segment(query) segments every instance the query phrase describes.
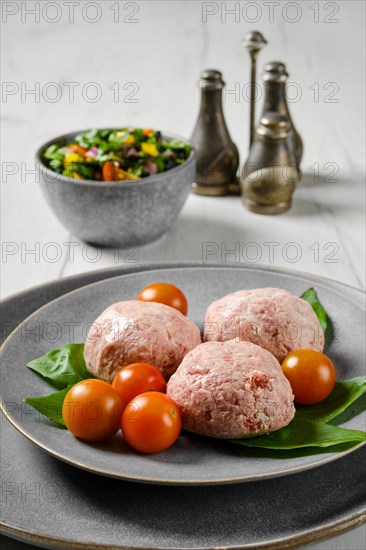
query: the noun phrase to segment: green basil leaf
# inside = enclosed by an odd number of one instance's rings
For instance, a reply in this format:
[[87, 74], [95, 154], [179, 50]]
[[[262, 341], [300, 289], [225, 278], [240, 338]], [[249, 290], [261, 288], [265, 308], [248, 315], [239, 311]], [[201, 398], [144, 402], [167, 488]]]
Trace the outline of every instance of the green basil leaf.
[[366, 441], [366, 432], [342, 428], [338, 426], [330, 425], [324, 423], [311, 421], [295, 417], [288, 426], [267, 435], [244, 439], [230, 440], [233, 442], [244, 446], [271, 449], [281, 449], [285, 450], [302, 448], [307, 447], [327, 447], [351, 442], [354, 443]]
[[29, 362], [27, 367], [36, 372], [57, 388], [61, 389], [74, 384], [84, 379], [93, 377], [87, 370], [83, 354], [84, 348], [84, 344], [67, 344], [59, 348], [55, 349], [49, 352], [45, 355]]
[[69, 390], [72, 386], [70, 386], [60, 391], [47, 396], [37, 397], [24, 399], [24, 402], [30, 405], [35, 409], [45, 416], [52, 420], [61, 426], [65, 428], [65, 424], [62, 417], [62, 408], [63, 402]]
[[332, 341], [334, 336], [334, 332], [333, 325], [330, 318], [326, 312], [324, 308], [320, 302], [317, 294], [314, 288], [308, 288], [300, 297], [311, 305], [317, 317], [322, 328], [324, 333], [325, 343], [325, 347], [328, 347]]
[[366, 391], [366, 376], [360, 376], [355, 378], [336, 382], [335, 386], [328, 398], [315, 405], [300, 408], [296, 412], [296, 417], [299, 418], [316, 422], [327, 422], [331, 420], [347, 409], [350, 405], [362, 396]]
[[326, 312], [319, 300], [317, 294], [313, 288], [310, 288], [304, 292], [300, 297], [302, 299], [308, 302], [312, 307], [315, 313], [324, 332], [324, 334], [326, 330], [328, 325], [328, 317]]

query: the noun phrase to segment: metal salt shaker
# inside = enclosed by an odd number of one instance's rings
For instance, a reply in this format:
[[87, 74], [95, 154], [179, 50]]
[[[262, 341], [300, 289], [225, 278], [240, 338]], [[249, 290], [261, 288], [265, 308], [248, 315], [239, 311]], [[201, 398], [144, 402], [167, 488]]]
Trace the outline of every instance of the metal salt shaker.
[[190, 141], [196, 150], [196, 171], [195, 180], [192, 185], [192, 190], [195, 194], [217, 196], [227, 194], [237, 183], [237, 171], [239, 164], [239, 156], [237, 148], [231, 139], [225, 122], [222, 105], [222, 91], [225, 85], [220, 71], [212, 69], [202, 71], [199, 85], [201, 89], [201, 103], [199, 115]]
[[263, 214], [276, 214], [284, 212], [290, 208], [294, 189], [299, 176], [298, 166], [290, 143], [293, 138], [293, 131], [287, 117], [276, 112], [270, 111], [263, 114], [255, 134], [250, 153], [241, 173], [242, 199], [246, 208], [253, 212]]
[[298, 166], [300, 166], [303, 153], [303, 142], [293, 123], [288, 107], [286, 96], [286, 83], [288, 76], [284, 63], [280, 62], [270, 62], [265, 65], [263, 76], [265, 97], [264, 98], [263, 117], [269, 112], [276, 112], [282, 115], [287, 119], [291, 131], [288, 138], [289, 145], [293, 152]]

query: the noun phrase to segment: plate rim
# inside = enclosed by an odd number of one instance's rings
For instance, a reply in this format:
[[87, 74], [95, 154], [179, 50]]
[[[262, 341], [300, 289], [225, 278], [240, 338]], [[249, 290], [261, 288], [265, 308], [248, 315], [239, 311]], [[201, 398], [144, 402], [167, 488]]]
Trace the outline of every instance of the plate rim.
[[[319, 461], [274, 473], [254, 475], [247, 477], [216, 478], [208, 480], [204, 479], [171, 479], [149, 478], [145, 476], [128, 475], [88, 466], [55, 451], [28, 433], [23, 428], [5, 409], [3, 403], [3, 393], [0, 392], [0, 409], [9, 422], [25, 437], [35, 445], [53, 457], [70, 465], [94, 474], [105, 476], [126, 481], [156, 485], [181, 486], [212, 486], [236, 484], [278, 478], [295, 474], [316, 468], [328, 463], [338, 460], [364, 446], [366, 442], [360, 442], [347, 450], [333, 453], [329, 456]], [[167, 264], [163, 263], [148, 265], [144, 264], [138, 271], [132, 268], [101, 280], [97, 280], [67, 292], [47, 302], [27, 316], [5, 339], [0, 348], [0, 356], [9, 342], [21, 329], [24, 324], [28, 322], [40, 312], [49, 306], [90, 287], [107, 283], [118, 277], [132, 277], [137, 274], [147, 272], [152, 273], [156, 271], [169, 270], [214, 269], [221, 269], [258, 270], [267, 273], [272, 272], [296, 278], [303, 278], [312, 282], [317, 281], [324, 286], [331, 284], [331, 290], [335, 292], [340, 291], [344, 284], [336, 281], [286, 268], [280, 268], [269, 266], [218, 264], [203, 264], [194, 262], [180, 263], [175, 262]], [[348, 285], [357, 294], [366, 295], [362, 290]], [[355, 305], [364, 311], [366, 305], [357, 303]], [[77, 279], [80, 275], [74, 275], [68, 279]], [[45, 285], [41, 285], [28, 292], [35, 291]], [[55, 280], [51, 285], [61, 281]], [[109, 270], [99, 270], [104, 273]], [[21, 292], [18, 297], [25, 293]]]
[[[220, 546], [220, 550], [290, 550], [311, 542], [326, 540], [332, 536], [336, 536], [352, 530], [365, 524], [366, 520], [366, 512], [361, 511], [348, 520], [339, 520], [332, 523], [326, 527], [320, 527], [310, 532], [295, 535], [290, 538], [284, 537], [275, 541], [271, 541], [246, 545], [242, 546], [233, 545]], [[60, 550], [67, 548], [73, 550], [131, 550], [131, 546], [93, 543], [93, 542], [82, 543], [76, 542], [70, 539], [52, 538], [53, 537], [28, 532], [23, 529], [12, 527], [0, 521], [1, 533], [14, 539], [33, 544], [47, 544], [49, 548], [54, 548]], [[194, 548], [194, 550], [208, 550], [208, 547], [199, 546]], [[134, 546], [133, 550], [146, 550], [146, 548], [141, 546]], [[153, 550], [167, 550], [167, 547], [157, 546]], [[193, 550], [189, 547], [180, 547], [176, 550]]]
[[[294, 269], [285, 267], [278, 267], [267, 264], [241, 263], [229, 263], [210, 262], [204, 263], [196, 261], [186, 261], [176, 262], [164, 261], [160, 262], [150, 261], [146, 261], [129, 267], [123, 266], [117, 266], [110, 268], [104, 268], [75, 274], [41, 283], [17, 292], [11, 294], [2, 299], [0, 303], [4, 304], [45, 287], [57, 286], [61, 282], [75, 281], [83, 277], [98, 275], [109, 274], [106, 278], [96, 280], [90, 283], [86, 283], [74, 290], [78, 290], [89, 285], [126, 274], [143, 272], [144, 271], [192, 267], [203, 267], [224, 268], [226, 267], [238, 269], [253, 269], [283, 273], [295, 276], [309, 277], [320, 281], [324, 281], [337, 287], [346, 287], [366, 297], [366, 290], [354, 286], [331, 278]], [[49, 303], [68, 293], [74, 291], [68, 291], [56, 298], [51, 299]], [[0, 348], [5, 343], [5, 339]]]

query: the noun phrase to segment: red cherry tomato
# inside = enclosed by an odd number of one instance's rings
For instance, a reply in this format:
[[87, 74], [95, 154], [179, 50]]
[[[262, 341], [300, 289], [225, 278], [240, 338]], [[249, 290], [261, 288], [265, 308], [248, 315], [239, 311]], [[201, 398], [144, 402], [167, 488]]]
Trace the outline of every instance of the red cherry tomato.
[[148, 302], [156, 302], [164, 304], [174, 308], [181, 312], [182, 314], [187, 315], [188, 309], [188, 303], [186, 298], [182, 291], [174, 285], [167, 283], [163, 283], [155, 283], [143, 289], [137, 297], [137, 300]]
[[121, 425], [124, 438], [129, 445], [136, 450], [145, 453], [153, 453], [160, 452], [168, 448], [175, 442], [179, 435], [181, 427], [181, 416], [178, 407], [174, 401], [165, 394], [157, 392], [148, 392], [140, 395], [135, 398], [128, 404], [123, 413]]
[[289, 354], [282, 363], [282, 368], [284, 373], [291, 385], [295, 398], [295, 402], [305, 405], [310, 405], [318, 403], [328, 397], [334, 387], [336, 380], [336, 373], [334, 365], [329, 358], [322, 353], [314, 350], [306, 349], [300, 349]]
[[121, 398], [123, 409], [135, 397], [143, 393], [151, 391], [161, 392], [165, 393], [166, 389], [166, 382], [163, 375], [155, 366], [145, 363], [134, 363], [121, 368], [114, 377], [112, 385], [118, 392]]
[[62, 408], [62, 414], [66, 427], [77, 437], [89, 441], [103, 441], [111, 438], [119, 430], [122, 411], [121, 399], [116, 389], [106, 382], [95, 379], [88, 379], [80, 382], [73, 386], [66, 395]]

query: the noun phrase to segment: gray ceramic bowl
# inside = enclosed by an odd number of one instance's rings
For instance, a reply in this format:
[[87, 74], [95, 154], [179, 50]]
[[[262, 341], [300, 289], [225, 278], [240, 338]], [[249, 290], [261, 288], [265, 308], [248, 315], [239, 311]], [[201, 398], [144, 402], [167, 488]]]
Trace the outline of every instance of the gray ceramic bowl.
[[[42, 146], [36, 153], [37, 165], [39, 169], [41, 187], [46, 200], [60, 222], [74, 235], [87, 242], [104, 246], [143, 245], [154, 241], [168, 231], [180, 212], [188, 196], [195, 173], [195, 155], [193, 149], [187, 160], [183, 164], [165, 172], [139, 180], [123, 182], [101, 182], [73, 179], [60, 175], [46, 167], [42, 159], [42, 155], [49, 145], [62, 141], [72, 142], [79, 131], [54, 138]], [[185, 142], [188, 141], [172, 134], [164, 134], [164, 138], [170, 139], [178, 138]]]

